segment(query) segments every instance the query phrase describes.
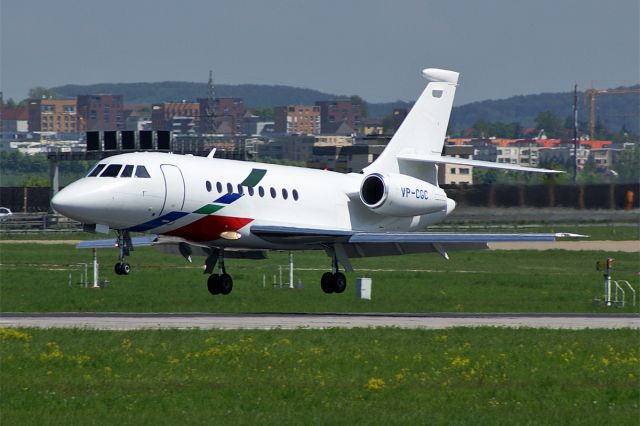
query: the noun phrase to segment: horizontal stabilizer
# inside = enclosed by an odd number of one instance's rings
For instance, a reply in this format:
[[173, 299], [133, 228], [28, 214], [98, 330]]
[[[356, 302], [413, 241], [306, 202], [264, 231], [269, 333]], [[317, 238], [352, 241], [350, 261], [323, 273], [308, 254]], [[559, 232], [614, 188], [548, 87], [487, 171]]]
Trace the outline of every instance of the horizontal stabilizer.
[[443, 164], [467, 165], [468, 166], [497, 169], [506, 170], [528, 172], [545, 173], [550, 174], [565, 173], [562, 171], [522, 166], [518, 165], [498, 163], [493, 162], [445, 156], [420, 154], [399, 154], [397, 158], [404, 161]]

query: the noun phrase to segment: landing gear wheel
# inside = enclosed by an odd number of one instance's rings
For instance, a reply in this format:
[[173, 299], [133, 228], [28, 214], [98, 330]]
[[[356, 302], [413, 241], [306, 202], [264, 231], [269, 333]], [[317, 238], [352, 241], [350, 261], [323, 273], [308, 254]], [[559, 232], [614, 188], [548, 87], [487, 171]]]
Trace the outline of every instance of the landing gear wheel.
[[233, 286], [233, 281], [231, 276], [225, 273], [219, 276], [218, 281], [220, 289], [220, 293], [223, 295], [227, 295], [232, 292]]
[[219, 279], [220, 275], [213, 274], [209, 276], [207, 283], [207, 287], [209, 292], [213, 295], [217, 295], [221, 293], [220, 281]]
[[327, 272], [322, 275], [321, 282], [321, 287], [324, 292], [328, 294], [334, 292], [334, 289], [332, 281], [333, 275], [331, 272]]
[[131, 271], [131, 266], [127, 263], [122, 263], [120, 268], [121, 270], [121, 274], [124, 275], [128, 275]]
[[127, 263], [119, 262], [115, 264], [114, 270], [117, 275], [128, 275], [131, 271], [131, 266]]
[[332, 276], [331, 281], [332, 286], [335, 293], [342, 293], [345, 291], [347, 284], [346, 280], [346, 276], [342, 273], [341, 272], [337, 272]]

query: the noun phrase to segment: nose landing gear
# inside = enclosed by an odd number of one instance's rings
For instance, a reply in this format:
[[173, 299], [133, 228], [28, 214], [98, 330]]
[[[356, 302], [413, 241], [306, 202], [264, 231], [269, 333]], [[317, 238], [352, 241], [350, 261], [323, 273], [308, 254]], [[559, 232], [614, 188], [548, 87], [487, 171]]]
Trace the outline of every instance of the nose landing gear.
[[120, 248], [119, 257], [119, 261], [115, 265], [114, 270], [117, 275], [128, 275], [131, 271], [131, 266], [124, 261], [126, 256], [129, 256], [133, 250], [133, 246], [130, 235], [129, 231], [123, 230], [117, 230], [117, 240], [116, 245]]

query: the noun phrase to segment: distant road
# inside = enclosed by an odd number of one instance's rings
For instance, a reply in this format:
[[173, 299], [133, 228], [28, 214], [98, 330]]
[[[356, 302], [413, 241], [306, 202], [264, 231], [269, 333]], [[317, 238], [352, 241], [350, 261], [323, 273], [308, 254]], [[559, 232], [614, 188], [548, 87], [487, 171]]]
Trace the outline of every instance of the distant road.
[[94, 314], [53, 313], [49, 314], [0, 314], [0, 327], [62, 328], [76, 328], [110, 330], [176, 329], [316, 329], [339, 328], [395, 327], [407, 329], [442, 329], [454, 327], [474, 327], [485, 326], [515, 328], [523, 327], [553, 329], [613, 329], [628, 328], [640, 331], [640, 315], [630, 314], [460, 314], [453, 313], [435, 314], [309, 314], [305, 313], [289, 314], [183, 314], [176, 313], [166, 314], [142, 314], [126, 313]]

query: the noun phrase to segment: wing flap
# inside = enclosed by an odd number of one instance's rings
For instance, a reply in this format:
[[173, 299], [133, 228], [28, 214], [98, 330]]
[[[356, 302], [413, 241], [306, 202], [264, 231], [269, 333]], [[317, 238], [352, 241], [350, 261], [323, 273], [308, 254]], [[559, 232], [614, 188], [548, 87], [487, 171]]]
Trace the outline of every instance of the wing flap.
[[[82, 241], [77, 244], [75, 248], [113, 248], [117, 247], [115, 239], [105, 239], [101, 240], [94, 240]], [[156, 235], [148, 235], [146, 236], [136, 237], [132, 238], [132, 246], [137, 247], [150, 246], [155, 244], [158, 239]]]

